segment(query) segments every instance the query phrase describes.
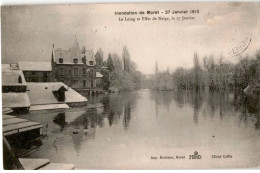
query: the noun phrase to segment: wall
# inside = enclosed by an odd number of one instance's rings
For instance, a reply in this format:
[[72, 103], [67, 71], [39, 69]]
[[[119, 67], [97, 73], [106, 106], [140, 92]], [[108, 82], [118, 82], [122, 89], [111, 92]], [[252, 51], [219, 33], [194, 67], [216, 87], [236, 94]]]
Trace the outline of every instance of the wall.
[[51, 71], [23, 71], [23, 73], [25, 77], [26, 82], [51, 82]]
[[[96, 86], [96, 72], [95, 67], [89, 67], [83, 64], [55, 64], [55, 67], [53, 68], [54, 72], [55, 70], [54, 75], [56, 79], [56, 80], [62, 82], [71, 87], [77, 89], [86, 89], [95, 88]], [[91, 75], [91, 71], [87, 72], [86, 71], [87, 70], [92, 70], [93, 75], [92, 73]]]

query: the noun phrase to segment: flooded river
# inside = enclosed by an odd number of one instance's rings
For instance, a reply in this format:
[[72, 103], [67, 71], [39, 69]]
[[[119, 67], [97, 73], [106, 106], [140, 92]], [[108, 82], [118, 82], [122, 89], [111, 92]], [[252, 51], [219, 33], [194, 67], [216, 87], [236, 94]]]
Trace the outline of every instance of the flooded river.
[[[157, 169], [226, 167], [254, 167], [259, 166], [260, 156], [260, 140], [259, 117], [256, 102], [246, 98], [242, 93], [237, 94], [226, 92], [202, 92], [196, 93], [189, 91], [167, 91], [139, 90], [138, 91], [126, 92], [115, 94], [103, 95], [89, 98], [89, 103], [95, 105], [97, 108], [87, 109], [86, 107], [76, 108], [72, 108], [65, 111], [54, 111], [32, 112], [26, 115], [20, 115], [20, 117], [39, 122], [44, 125], [42, 132], [44, 136], [43, 140], [43, 145], [36, 151], [31, 153], [26, 157], [37, 158], [48, 158], [52, 162], [73, 163], [79, 169]], [[201, 159], [191, 159], [196, 150]]]

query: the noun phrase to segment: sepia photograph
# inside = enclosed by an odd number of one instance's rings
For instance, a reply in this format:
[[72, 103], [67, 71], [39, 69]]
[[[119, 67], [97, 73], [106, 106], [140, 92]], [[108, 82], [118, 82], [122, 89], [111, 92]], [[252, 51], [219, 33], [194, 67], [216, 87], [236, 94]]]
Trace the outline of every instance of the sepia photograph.
[[184, 169], [259, 169], [260, 163], [260, 2], [172, 2], [154, 3], [102, 3], [1, 5], [1, 47], [2, 121], [2, 167], [6, 170], [161, 170]]

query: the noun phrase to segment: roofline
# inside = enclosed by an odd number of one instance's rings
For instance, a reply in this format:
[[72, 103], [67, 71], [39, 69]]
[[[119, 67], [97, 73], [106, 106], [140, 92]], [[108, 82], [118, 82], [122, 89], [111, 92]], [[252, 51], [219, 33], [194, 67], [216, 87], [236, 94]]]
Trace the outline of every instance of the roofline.
[[38, 71], [47, 72], [45, 71], [49, 72], [52, 72], [52, 70], [22, 70], [21, 68], [21, 71]]
[[87, 64], [79, 63], [81, 64], [77, 63], [78, 64], [72, 63], [57, 63], [56, 61], [56, 65], [85, 65]]
[[2, 86], [27, 86], [27, 84], [2, 84]]

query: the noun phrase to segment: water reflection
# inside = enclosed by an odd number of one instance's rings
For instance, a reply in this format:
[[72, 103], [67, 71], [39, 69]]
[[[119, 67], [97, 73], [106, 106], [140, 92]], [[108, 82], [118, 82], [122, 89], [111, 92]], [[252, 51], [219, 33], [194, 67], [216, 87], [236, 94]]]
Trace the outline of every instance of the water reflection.
[[[65, 111], [53, 112], [53, 111], [32, 113], [22, 116], [27, 119], [38, 122], [44, 125], [43, 130], [48, 137], [43, 139], [44, 145], [40, 150], [30, 155], [30, 157], [45, 158], [53, 159], [56, 163], [66, 161], [82, 168], [96, 168], [100, 165], [99, 169], [107, 167], [107, 159], [114, 159], [112, 163], [118, 163], [119, 166], [121, 162], [128, 163], [130, 157], [130, 163], [135, 164], [137, 160], [141, 161], [146, 159], [152, 152], [158, 155], [162, 154], [161, 151], [175, 153], [182, 149], [184, 154], [187, 148], [191, 151], [202, 146], [209, 149], [220, 148], [228, 148], [228, 150], [234, 150], [234, 143], [240, 143], [236, 147], [246, 152], [251, 151], [250, 149], [244, 150], [244, 148], [255, 146], [255, 136], [259, 135], [259, 109], [256, 101], [248, 97], [241, 92], [234, 92], [226, 91], [216, 92], [202, 91], [198, 92], [188, 91], [165, 91], [143, 90], [137, 91], [106, 95], [102, 95], [88, 98], [93, 108], [82, 107], [80, 108], [72, 108]], [[149, 161], [148, 166], [152, 166], [154, 164]], [[212, 140], [213, 133], [216, 137]], [[204, 152], [201, 147], [200, 152]], [[184, 150], [182, 146], [186, 147]]]
[[63, 129], [64, 129], [65, 125], [69, 124], [65, 121], [65, 112], [61, 112], [63, 113], [58, 113], [54, 118], [53, 122], [57, 124], [61, 127], [60, 130], [61, 133]]
[[125, 108], [124, 112], [124, 116], [123, 125], [125, 130], [127, 130], [128, 129], [131, 118], [131, 105], [132, 104], [128, 103]]
[[150, 91], [151, 99], [155, 101], [155, 110], [157, 115], [161, 105], [165, 105], [168, 111], [170, 106], [173, 101], [175, 105], [179, 108], [184, 108], [185, 106], [189, 106], [193, 108], [193, 120], [196, 125], [199, 121], [199, 114], [201, 113], [204, 117], [207, 116], [212, 119], [218, 114], [220, 119], [227, 115], [234, 115], [235, 112], [239, 112], [240, 119], [239, 123], [247, 124], [248, 118], [253, 116], [257, 121], [256, 128], [259, 128], [259, 118], [258, 101], [253, 98], [246, 96], [243, 92], [239, 91], [220, 91], [216, 92], [208, 91], [198, 91], [200, 92], [192, 91], [187, 91], [180, 90], [176, 91]]

